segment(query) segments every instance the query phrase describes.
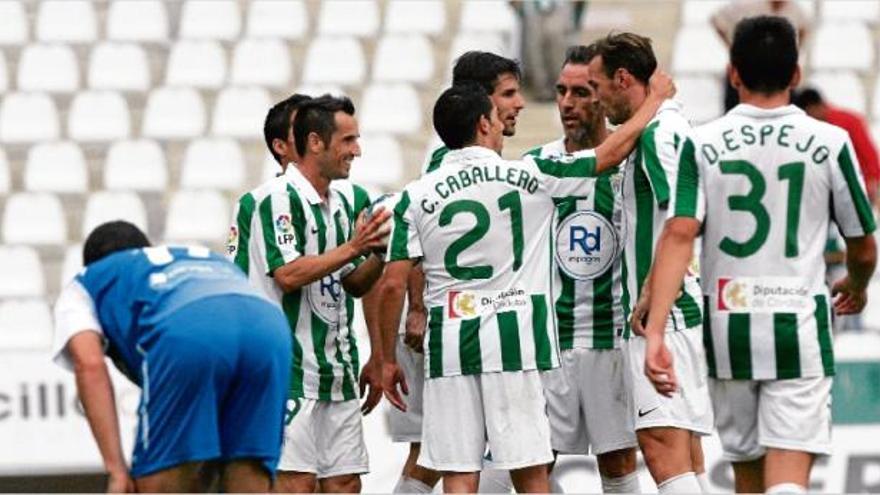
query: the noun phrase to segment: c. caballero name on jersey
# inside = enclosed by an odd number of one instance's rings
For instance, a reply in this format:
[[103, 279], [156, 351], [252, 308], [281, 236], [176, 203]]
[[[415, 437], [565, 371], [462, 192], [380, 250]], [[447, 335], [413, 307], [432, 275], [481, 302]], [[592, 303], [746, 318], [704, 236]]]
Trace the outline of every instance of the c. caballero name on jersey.
[[[503, 182], [534, 195], [540, 186], [538, 179], [525, 170], [518, 170], [510, 168], [506, 170], [499, 166], [474, 166], [468, 169], [460, 170], [455, 174], [443, 176], [439, 174], [438, 180], [434, 184], [433, 189], [443, 201], [457, 192], [478, 184], [494, 182]], [[421, 207], [427, 213], [431, 214], [442, 201], [430, 201], [434, 198], [427, 197], [422, 200]]]

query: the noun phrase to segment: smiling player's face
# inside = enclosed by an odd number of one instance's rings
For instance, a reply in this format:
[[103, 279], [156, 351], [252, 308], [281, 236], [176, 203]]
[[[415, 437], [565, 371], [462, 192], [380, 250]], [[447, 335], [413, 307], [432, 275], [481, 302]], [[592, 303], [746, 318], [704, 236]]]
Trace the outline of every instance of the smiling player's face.
[[349, 176], [352, 162], [354, 158], [362, 154], [358, 143], [359, 133], [356, 119], [344, 112], [335, 112], [335, 123], [336, 129], [331, 136], [330, 142], [325, 151], [321, 161], [322, 174], [330, 180], [343, 179]]

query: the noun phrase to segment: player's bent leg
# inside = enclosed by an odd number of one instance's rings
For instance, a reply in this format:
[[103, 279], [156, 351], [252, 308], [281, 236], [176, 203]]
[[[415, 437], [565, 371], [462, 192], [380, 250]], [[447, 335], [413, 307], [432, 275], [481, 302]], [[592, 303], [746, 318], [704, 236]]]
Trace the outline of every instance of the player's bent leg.
[[666, 427], [654, 427], [642, 429], [636, 432], [639, 445], [650, 473], [658, 486], [664, 482], [685, 473], [693, 473], [690, 449], [691, 445], [691, 432], [680, 428]]
[[444, 471], [442, 474], [443, 484], [443, 489], [444, 493], [476, 493], [478, 488], [480, 475], [480, 472], [469, 472], [465, 473]]
[[270, 474], [266, 469], [262, 460], [256, 459], [242, 459], [229, 462], [224, 466], [221, 483], [224, 493], [269, 493], [272, 483]]
[[201, 472], [202, 462], [187, 462], [159, 471], [150, 474], [135, 478], [135, 486], [138, 492], [149, 493], [189, 493], [203, 491]]
[[287, 471], [279, 471], [276, 476], [275, 482], [273, 488], [273, 493], [314, 493], [317, 488], [317, 477], [315, 473]]
[[[764, 463], [764, 474], [765, 486], [768, 493], [775, 487], [782, 485], [796, 485], [801, 487], [801, 492], [805, 492], [809, 484], [810, 472], [816, 455], [806, 452], [773, 448], [768, 448]], [[793, 487], [786, 486], [784, 490], [790, 494]]]
[[734, 485], [736, 493], [762, 493], [765, 487], [764, 478], [764, 456], [755, 460], [738, 462], [732, 462], [734, 474]]
[[515, 490], [519, 493], [550, 493], [550, 488], [548, 466], [546, 463], [541, 465], [532, 466], [510, 470], [510, 476]]
[[319, 491], [322, 493], [359, 493], [362, 487], [360, 475], [356, 474], [346, 474], [344, 475], [333, 476], [319, 480]]

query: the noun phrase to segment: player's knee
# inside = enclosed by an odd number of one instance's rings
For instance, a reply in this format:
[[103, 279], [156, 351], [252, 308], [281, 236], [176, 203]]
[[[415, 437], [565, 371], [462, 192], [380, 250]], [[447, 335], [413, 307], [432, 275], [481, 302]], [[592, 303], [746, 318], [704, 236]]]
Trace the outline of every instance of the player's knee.
[[359, 493], [362, 486], [360, 476], [356, 474], [335, 476], [321, 480], [321, 491], [327, 493]]
[[628, 475], [636, 470], [636, 456], [635, 449], [629, 448], [605, 453], [597, 455], [597, 462], [600, 475], [606, 478], [619, 478]]

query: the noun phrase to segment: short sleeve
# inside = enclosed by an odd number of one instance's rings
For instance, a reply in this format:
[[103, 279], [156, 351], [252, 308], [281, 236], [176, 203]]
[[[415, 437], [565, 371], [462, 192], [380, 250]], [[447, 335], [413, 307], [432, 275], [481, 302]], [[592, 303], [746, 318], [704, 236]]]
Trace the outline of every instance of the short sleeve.
[[662, 209], [668, 208], [671, 195], [675, 190], [675, 182], [677, 178], [679, 161], [679, 151], [686, 136], [679, 135], [671, 129], [669, 125], [664, 125], [659, 121], [655, 121], [645, 129], [639, 140], [638, 152], [641, 157], [641, 165], [650, 183], [653, 194], [658, 205]]
[[305, 214], [297, 193], [291, 186], [284, 190], [278, 190], [271, 193], [260, 203], [259, 212], [263, 235], [261, 252], [265, 255], [267, 274], [271, 275], [276, 269], [297, 259], [304, 254], [305, 240]]
[[693, 218], [702, 222], [705, 215], [705, 188], [696, 152], [695, 142], [690, 138], [686, 138], [682, 144], [675, 173], [674, 188], [670, 193], [670, 202], [667, 211], [667, 218], [678, 217]]
[[63, 289], [55, 305], [54, 311], [55, 329], [52, 349], [53, 361], [65, 369], [73, 371], [73, 364], [67, 349], [67, 344], [74, 335], [84, 331], [93, 331], [103, 336], [103, 330], [98, 319], [93, 300], [89, 294], [79, 281], [73, 280]]
[[415, 225], [415, 213], [413, 208], [409, 189], [405, 189], [393, 211], [393, 223], [389, 247], [386, 257], [387, 261], [396, 261], [420, 258], [423, 256], [423, 249]]
[[594, 185], [594, 179], [596, 175], [596, 159], [595, 150], [588, 149], [565, 155], [557, 159], [538, 158], [531, 156], [525, 157], [524, 161], [533, 162], [541, 174], [544, 183], [550, 195], [555, 198], [584, 197], [590, 195]]
[[353, 209], [353, 218], [357, 219], [361, 212], [367, 209], [371, 203], [372, 199], [366, 189], [356, 184], [352, 184], [354, 200]]
[[858, 162], [853, 150], [850, 140], [847, 136], [836, 158], [829, 163], [830, 169], [834, 218], [842, 235], [846, 238], [859, 237], [873, 233], [876, 229], [876, 223], [871, 205], [866, 193], [864, 183]]

